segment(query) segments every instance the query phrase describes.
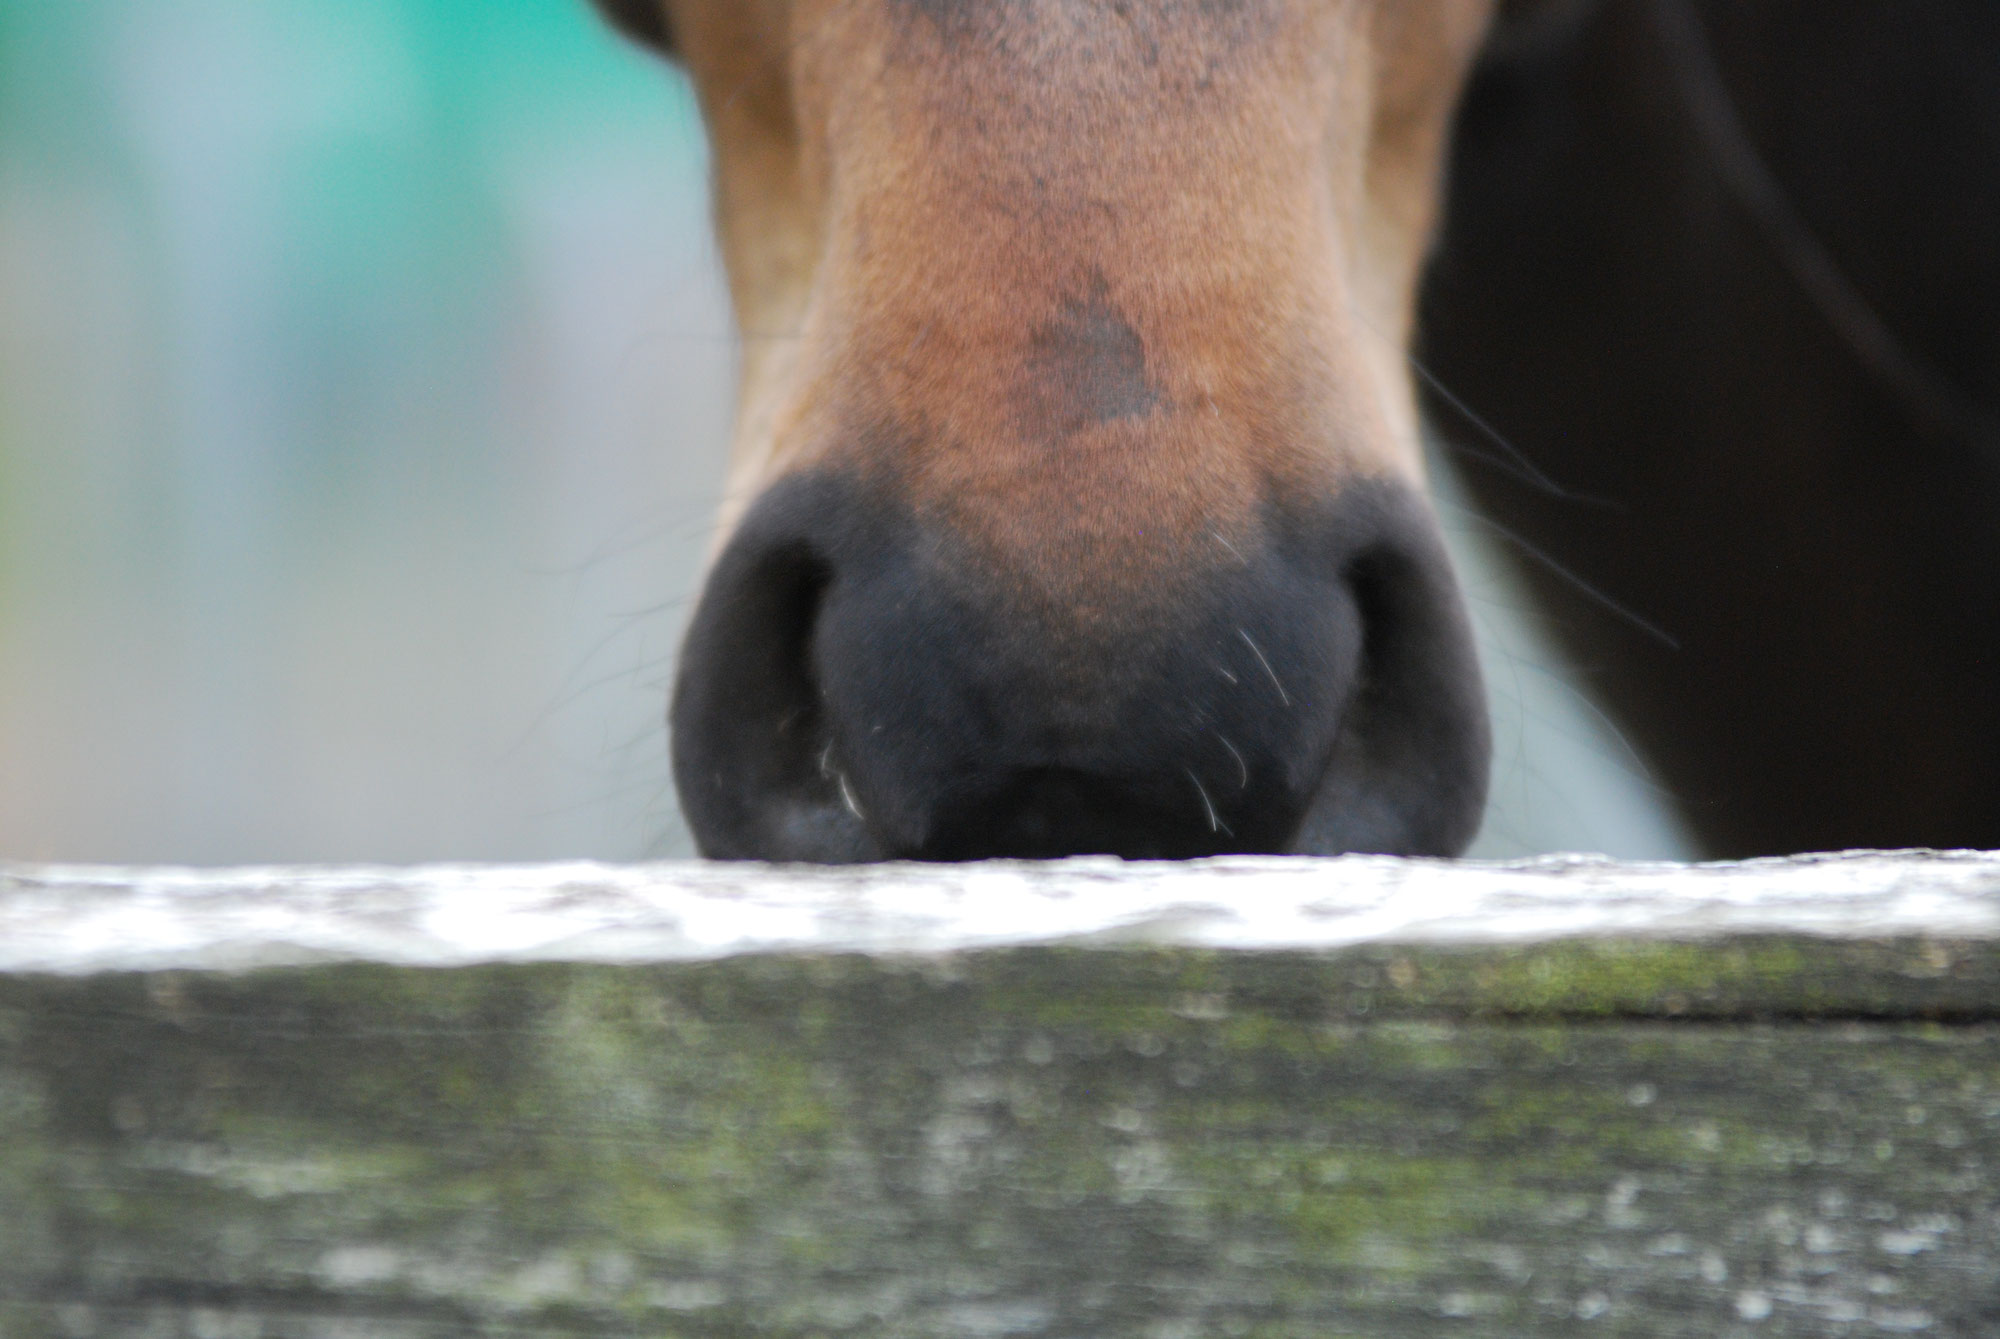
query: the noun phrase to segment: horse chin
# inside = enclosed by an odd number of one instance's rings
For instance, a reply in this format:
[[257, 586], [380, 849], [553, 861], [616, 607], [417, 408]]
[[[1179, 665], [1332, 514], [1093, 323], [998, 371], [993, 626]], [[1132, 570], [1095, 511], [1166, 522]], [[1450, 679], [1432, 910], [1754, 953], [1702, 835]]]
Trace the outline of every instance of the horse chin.
[[767, 822], [769, 847], [756, 858], [814, 864], [850, 864], [880, 862], [894, 857], [869, 830], [863, 817], [838, 801], [830, 803], [822, 796], [773, 796], [770, 801]]

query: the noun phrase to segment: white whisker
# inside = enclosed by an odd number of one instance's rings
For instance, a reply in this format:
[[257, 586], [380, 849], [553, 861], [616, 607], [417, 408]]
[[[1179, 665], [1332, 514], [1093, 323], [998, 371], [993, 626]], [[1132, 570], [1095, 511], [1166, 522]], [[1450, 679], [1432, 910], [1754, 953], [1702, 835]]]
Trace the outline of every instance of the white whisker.
[[844, 805], [857, 819], [865, 822], [865, 816], [855, 797], [848, 781], [844, 774], [836, 771], [835, 776]]
[[1229, 829], [1221, 820], [1205, 789], [1191, 768], [1184, 768], [1185, 773], [1193, 784], [1201, 800], [1209, 822], [1211, 832], [1220, 832], [1233, 837], [1233, 830]]
[[1268, 659], [1246, 630], [1239, 627], [1239, 634], [1270, 678], [1284, 705], [1289, 707], [1291, 703], [1289, 696]]

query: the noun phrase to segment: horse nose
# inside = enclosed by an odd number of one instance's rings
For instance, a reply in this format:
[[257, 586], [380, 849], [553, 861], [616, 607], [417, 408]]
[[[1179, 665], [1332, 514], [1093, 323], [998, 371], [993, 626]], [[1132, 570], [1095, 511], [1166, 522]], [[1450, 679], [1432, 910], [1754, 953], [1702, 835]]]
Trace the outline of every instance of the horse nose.
[[1301, 850], [1454, 854], [1471, 837], [1484, 802], [1487, 745], [1483, 697], [1457, 592], [1424, 501], [1403, 484], [1355, 483], [1309, 505], [1268, 505], [1260, 522], [1230, 541], [1218, 533], [1136, 579], [1098, 582], [1007, 561], [847, 475], [826, 472], [783, 479], [758, 501], [718, 560], [687, 636], [672, 712], [676, 782], [697, 841], [708, 856], [828, 862], [1113, 854], [1135, 859]]

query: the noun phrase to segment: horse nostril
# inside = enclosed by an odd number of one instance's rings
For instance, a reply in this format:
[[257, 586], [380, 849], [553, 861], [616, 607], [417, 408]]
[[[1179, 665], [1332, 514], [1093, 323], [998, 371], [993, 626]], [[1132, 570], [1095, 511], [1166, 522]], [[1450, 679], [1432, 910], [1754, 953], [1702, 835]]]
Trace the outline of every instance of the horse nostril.
[[1296, 850], [1321, 853], [1364, 851], [1397, 854], [1457, 854], [1473, 839], [1484, 811], [1491, 741], [1482, 680], [1468, 620], [1443, 544], [1428, 510], [1414, 492], [1383, 490], [1368, 500], [1373, 541], [1357, 548], [1344, 573], [1357, 603], [1364, 639], [1358, 682], [1316, 797], [1298, 835]]
[[684, 809], [707, 854], [723, 858], [783, 858], [838, 862], [881, 858], [866, 831], [861, 804], [837, 754], [813, 659], [814, 636], [835, 566], [815, 523], [825, 517], [809, 500], [779, 497], [776, 506], [761, 506], [717, 562], [685, 643], [671, 715], [676, 780]]

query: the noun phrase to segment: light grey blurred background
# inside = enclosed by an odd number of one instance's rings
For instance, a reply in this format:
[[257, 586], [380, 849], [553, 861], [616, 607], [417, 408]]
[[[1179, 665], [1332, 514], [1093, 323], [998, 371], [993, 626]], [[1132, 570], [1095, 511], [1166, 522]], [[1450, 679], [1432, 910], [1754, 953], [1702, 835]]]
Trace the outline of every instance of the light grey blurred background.
[[[730, 413], [735, 348], [706, 222], [706, 149], [679, 74], [614, 41], [575, 0], [0, 0], [0, 858], [188, 862], [658, 857], [689, 853], [668, 777], [663, 708], [674, 648], [707, 543]], [[1586, 848], [1645, 858], [1689, 853], [1643, 770], [1537, 638], [1505, 569], [1482, 561], [1466, 580], [1486, 641], [1500, 755], [1482, 855]], [[1447, 494], [1446, 529], [1478, 548], [1485, 529]]]

